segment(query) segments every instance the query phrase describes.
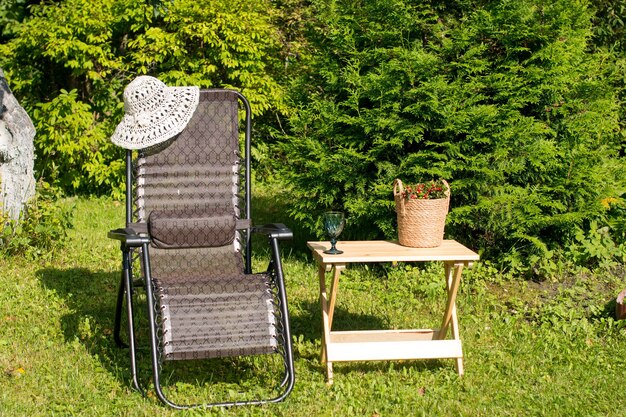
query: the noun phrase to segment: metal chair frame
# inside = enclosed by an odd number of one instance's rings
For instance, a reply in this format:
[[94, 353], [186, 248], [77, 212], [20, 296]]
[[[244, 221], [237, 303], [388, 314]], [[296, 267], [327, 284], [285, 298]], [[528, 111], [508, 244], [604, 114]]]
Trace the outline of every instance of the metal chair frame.
[[[138, 376], [136, 332], [134, 317], [134, 302], [133, 297], [136, 285], [145, 288], [148, 307], [147, 315], [149, 323], [151, 367], [156, 396], [165, 404], [177, 409], [238, 406], [280, 402], [286, 398], [292, 390], [295, 382], [295, 377], [287, 301], [280, 253], [279, 240], [292, 239], [292, 232], [282, 224], [271, 224], [258, 227], [251, 227], [251, 109], [248, 100], [240, 93], [233, 90], [213, 89], [206, 92], [229, 91], [236, 95], [245, 112], [245, 142], [243, 159], [244, 167], [245, 206], [241, 218], [248, 221], [247, 226], [242, 230], [244, 253], [244, 274], [251, 274], [252, 233], [261, 233], [266, 235], [269, 242], [271, 259], [266, 273], [272, 276], [276, 286], [279, 303], [284, 354], [283, 358], [285, 370], [283, 378], [280, 384], [281, 392], [273, 398], [184, 405], [174, 403], [166, 396], [161, 387], [158, 340], [152, 277], [150, 267], [150, 248], [151, 239], [144, 224], [134, 223], [133, 200], [133, 151], [126, 150], [126, 228], [111, 230], [108, 234], [109, 238], [120, 241], [122, 256], [122, 268], [116, 306], [114, 328], [114, 339], [117, 345], [129, 349], [132, 384], [135, 389], [145, 395], [145, 391], [141, 386]], [[133, 282], [133, 255], [138, 250], [143, 266], [143, 281]], [[121, 326], [124, 302], [128, 323], [128, 342], [121, 341]]]

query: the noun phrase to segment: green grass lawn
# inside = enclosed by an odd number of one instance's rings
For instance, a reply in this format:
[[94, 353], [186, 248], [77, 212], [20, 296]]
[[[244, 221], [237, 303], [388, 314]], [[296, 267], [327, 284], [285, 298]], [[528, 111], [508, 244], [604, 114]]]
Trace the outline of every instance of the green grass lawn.
[[[69, 244], [41, 262], [17, 258], [0, 260], [0, 416], [45, 416], [52, 415], [115, 416], [217, 415], [250, 416], [528, 416], [626, 415], [626, 399], [621, 384], [626, 371], [626, 335], [623, 323], [612, 320], [612, 301], [623, 285], [623, 270], [606, 273], [567, 275], [557, 282], [539, 283], [503, 279], [484, 262], [465, 272], [457, 303], [465, 357], [465, 376], [458, 378], [452, 360], [383, 362], [335, 364], [335, 385], [326, 386], [324, 370], [319, 361], [321, 326], [315, 267], [302, 248], [307, 236], [297, 235], [295, 243], [285, 247], [284, 258], [294, 341], [297, 378], [294, 393], [284, 402], [276, 405], [205, 411], [173, 411], [162, 405], [150, 394], [145, 398], [130, 388], [128, 352], [118, 349], [111, 339], [120, 260], [117, 244], [105, 238], [107, 230], [123, 225], [123, 206], [104, 199], [76, 200], [75, 223]], [[342, 279], [335, 319], [335, 328], [368, 328], [437, 327], [445, 296], [440, 265], [417, 266], [403, 265], [348, 269]], [[266, 261], [262, 251], [255, 254], [255, 266], [262, 267]], [[269, 206], [261, 198], [262, 217], [271, 217]], [[241, 375], [223, 375], [232, 382]], [[229, 390], [218, 385], [216, 391]]]

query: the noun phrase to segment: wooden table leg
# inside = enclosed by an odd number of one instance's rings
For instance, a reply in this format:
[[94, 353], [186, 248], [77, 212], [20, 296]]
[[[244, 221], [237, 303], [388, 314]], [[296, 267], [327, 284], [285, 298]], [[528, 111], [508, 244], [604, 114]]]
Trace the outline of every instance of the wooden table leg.
[[[452, 310], [451, 323], [452, 335], [455, 340], [460, 340], [460, 336], [459, 329], [457, 314], [456, 304], [454, 302]], [[463, 362], [463, 358], [456, 358], [456, 366], [459, 376], [462, 376], [464, 373]], [[458, 276], [458, 281], [460, 282], [461, 275], [461, 271], [459, 271]], [[461, 265], [457, 268], [462, 269], [465, 265]]]
[[[463, 263], [454, 264], [446, 263], [445, 265], [446, 285], [448, 294], [448, 298], [443, 320], [438, 335], [438, 339], [445, 339], [448, 327], [451, 327], [453, 340], [460, 340], [458, 321], [455, 302], [464, 265]], [[459, 358], [456, 358], [456, 369], [460, 377], [464, 372], [463, 365], [463, 357]]]
[[[460, 336], [458, 326], [457, 316], [456, 312], [456, 308], [454, 308], [453, 311], [451, 329], [452, 327], [453, 338], [456, 340], [460, 340]], [[456, 358], [456, 369], [459, 376], [461, 376], [464, 374], [463, 359], [461, 356], [460, 358]]]
[[332, 363], [327, 361], [327, 351], [326, 344], [330, 339], [329, 306], [328, 297], [326, 287], [326, 264], [318, 264], [318, 273], [320, 293], [320, 301], [322, 312], [323, 329], [322, 340], [321, 362], [326, 365], [327, 371], [327, 381], [331, 385], [333, 376], [332, 367]]
[[329, 329], [332, 329], [332, 325], [337, 294], [338, 290], [339, 278], [341, 274], [345, 267], [345, 265], [341, 264], [337, 264], [332, 267], [333, 279], [332, 284], [330, 290], [330, 294], [329, 317]]
[[439, 330], [439, 339], [445, 339], [447, 333], [447, 329], [452, 320], [453, 312], [455, 309], [455, 301], [460, 282], [460, 278], [463, 270], [463, 264], [458, 264], [450, 265], [446, 264], [446, 280], [448, 296], [446, 308], [441, 326]]
[[330, 293], [330, 298], [327, 292], [326, 285], [326, 270], [328, 265], [324, 264], [318, 264], [318, 273], [320, 289], [320, 301], [322, 309], [323, 330], [322, 341], [322, 347], [321, 360], [326, 366], [327, 382], [330, 386], [333, 382], [333, 371], [332, 362], [328, 360], [327, 353], [327, 346], [330, 341], [330, 334], [332, 326], [332, 322], [338, 287], [339, 277], [345, 265], [341, 264], [332, 266], [333, 279], [331, 284]]

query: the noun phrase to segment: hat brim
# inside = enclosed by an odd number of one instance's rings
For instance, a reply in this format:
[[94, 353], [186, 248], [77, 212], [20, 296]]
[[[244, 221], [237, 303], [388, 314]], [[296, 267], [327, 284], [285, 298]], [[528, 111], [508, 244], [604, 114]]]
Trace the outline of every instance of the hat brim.
[[158, 107], [153, 109], [148, 113], [140, 115], [130, 115], [126, 114], [116, 128], [110, 139], [113, 143], [126, 149], [134, 150], [147, 148], [168, 140], [181, 132], [186, 126], [197, 108], [199, 100], [199, 87], [164, 87], [165, 97]]

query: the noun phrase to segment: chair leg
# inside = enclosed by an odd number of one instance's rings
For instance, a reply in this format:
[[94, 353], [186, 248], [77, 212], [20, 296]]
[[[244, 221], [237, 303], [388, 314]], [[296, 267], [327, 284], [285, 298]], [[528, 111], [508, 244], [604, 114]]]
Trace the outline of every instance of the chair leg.
[[121, 333], [121, 318], [123, 306], [124, 297], [125, 293], [125, 284], [124, 271], [122, 271], [118, 292], [114, 323], [114, 340], [117, 346], [121, 348], [126, 348], [129, 346], [121, 340], [120, 331]]
[[[270, 244], [272, 252], [273, 264], [276, 275], [276, 283], [278, 288], [280, 303], [281, 313], [283, 324], [283, 331], [285, 355], [285, 359], [286, 373], [285, 378], [287, 386], [283, 394], [271, 401], [276, 402], [281, 401], [289, 395], [293, 388], [295, 383], [295, 374], [292, 343], [286, 292], [284, 282], [283, 270], [280, 255], [278, 240], [272, 237]], [[284, 386], [284, 381], [280, 387]]]
[[[292, 358], [293, 356], [291, 342], [291, 337], [289, 333], [288, 310], [286, 304], [286, 297], [284, 289], [284, 279], [280, 262], [280, 256], [278, 244], [275, 239], [270, 239], [270, 243], [272, 251], [272, 255], [266, 273], [274, 275], [275, 283], [279, 291], [279, 296], [281, 308], [281, 318], [287, 318], [286, 320], [282, 319], [283, 331], [282, 331], [285, 342], [285, 353], [283, 358], [284, 362], [284, 376], [279, 386], [280, 388], [284, 388], [289, 382], [291, 385], [280, 398], [284, 398], [289, 394], [293, 387], [294, 379], [294, 370]], [[277, 261], [279, 268], [276, 268]], [[281, 307], [285, 305], [284, 309]]]
[[[136, 355], [136, 350], [134, 328], [133, 310], [132, 291], [128, 290], [126, 291], [127, 305], [128, 322], [129, 330], [129, 350], [131, 365], [131, 373], [133, 381], [133, 385], [138, 391], [143, 392], [138, 380], [138, 375]], [[130, 279], [126, 278], [128, 286]]]
[[286, 362], [286, 360], [284, 364], [285, 368], [285, 371], [283, 379], [280, 384], [279, 386], [282, 388], [286, 385], [290, 378], [289, 370]]
[[[283, 362], [284, 372], [283, 378], [279, 386], [283, 390], [287, 384], [293, 379], [293, 364], [290, 364], [285, 347], [285, 353], [281, 354]], [[282, 335], [283, 339], [285, 336], [283, 330]], [[284, 342], [282, 346], [285, 346]]]
[[[115, 317], [114, 330], [114, 338], [117, 345], [124, 348], [129, 347], [131, 374], [134, 388], [143, 394], [138, 378], [134, 326], [133, 292], [131, 278], [131, 256], [130, 251], [126, 248], [122, 248], [123, 260], [121, 279], [118, 295]], [[128, 325], [128, 345], [121, 340], [121, 318], [123, 307], [124, 297], [126, 302], [126, 310]]]

